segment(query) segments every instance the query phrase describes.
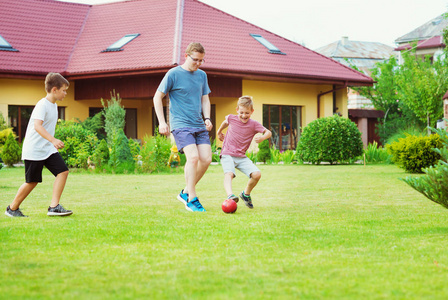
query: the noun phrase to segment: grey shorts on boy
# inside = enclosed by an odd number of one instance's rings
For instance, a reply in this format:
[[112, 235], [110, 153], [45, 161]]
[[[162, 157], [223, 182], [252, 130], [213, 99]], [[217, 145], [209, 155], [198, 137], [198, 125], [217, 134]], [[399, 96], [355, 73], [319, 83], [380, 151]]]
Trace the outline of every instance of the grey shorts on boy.
[[251, 160], [247, 157], [238, 157], [227, 155], [222, 155], [221, 158], [221, 164], [223, 168], [224, 173], [232, 172], [236, 177], [235, 170], [235, 168], [242, 172], [243, 173], [248, 177], [250, 178], [250, 174], [254, 172], [260, 171]]

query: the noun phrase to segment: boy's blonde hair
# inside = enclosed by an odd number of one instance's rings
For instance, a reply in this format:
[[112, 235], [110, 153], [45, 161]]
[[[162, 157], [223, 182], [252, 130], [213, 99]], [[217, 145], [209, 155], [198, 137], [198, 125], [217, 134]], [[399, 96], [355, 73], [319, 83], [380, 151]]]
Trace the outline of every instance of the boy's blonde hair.
[[194, 52], [198, 52], [204, 54], [205, 54], [205, 50], [203, 46], [200, 43], [196, 42], [191, 42], [186, 49], [186, 54], [192, 54]]
[[237, 105], [237, 109], [240, 106], [242, 106], [250, 109], [253, 110], [253, 97], [251, 96], [247, 96], [241, 96], [238, 101]]
[[59, 89], [65, 85], [68, 87], [70, 82], [61, 75], [62, 74], [56, 73], [51, 72], [47, 74], [45, 81], [45, 89], [47, 93], [50, 93], [53, 87], [55, 87], [58, 89]]

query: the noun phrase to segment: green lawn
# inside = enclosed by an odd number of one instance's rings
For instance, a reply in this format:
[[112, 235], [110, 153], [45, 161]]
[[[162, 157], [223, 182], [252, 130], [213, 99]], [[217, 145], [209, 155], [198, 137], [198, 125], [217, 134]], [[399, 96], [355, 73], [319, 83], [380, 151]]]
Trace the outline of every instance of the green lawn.
[[[184, 184], [183, 174], [161, 175], [101, 175], [70, 173], [61, 204], [75, 212], [71, 217], [46, 217], [46, 210], [50, 202], [53, 176], [45, 171], [44, 180], [22, 204], [22, 210], [29, 218], [8, 218], [2, 213], [0, 220], [0, 299], [13, 299], [262, 299], [448, 299], [448, 210], [428, 200], [398, 179], [408, 175], [394, 165], [364, 166], [360, 165], [322, 166], [300, 165], [280, 166], [262, 165], [262, 180], [252, 193], [255, 208], [250, 210], [240, 203], [236, 213], [227, 215], [220, 210], [224, 197], [222, 167], [212, 165], [198, 186], [198, 193], [207, 213], [189, 213], [175, 197]], [[3, 168], [0, 172], [0, 200], [4, 211], [24, 179], [24, 168]], [[239, 172], [234, 180], [234, 192], [239, 194], [247, 181]]]

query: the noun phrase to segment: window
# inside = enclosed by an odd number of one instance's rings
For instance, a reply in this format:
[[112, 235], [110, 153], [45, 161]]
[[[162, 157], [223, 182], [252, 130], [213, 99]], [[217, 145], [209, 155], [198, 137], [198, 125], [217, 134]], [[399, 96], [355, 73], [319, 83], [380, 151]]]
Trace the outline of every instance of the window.
[[295, 106], [269, 105], [263, 105], [263, 125], [273, 133], [270, 139], [271, 146], [273, 145], [281, 151], [288, 150], [295, 150], [301, 133], [301, 106]]
[[15, 49], [14, 49], [0, 34], [0, 50], [7, 51], [19, 51]]
[[278, 54], [280, 54], [287, 55], [281, 51], [275, 46], [260, 35], [256, 34], [250, 34], [252, 37], [264, 46], [269, 50], [269, 53]]
[[[10, 105], [8, 108], [8, 115], [9, 125], [11, 126], [18, 137], [18, 142], [22, 142], [25, 136], [28, 123], [32, 113], [34, 106], [19, 106]], [[58, 118], [64, 120], [65, 120], [65, 107], [58, 107]]]
[[122, 47], [127, 44], [140, 35], [141, 34], [130, 34], [126, 35], [116, 42], [111, 45], [105, 50], [101, 51], [104, 52], [108, 52], [121, 51], [123, 50]]

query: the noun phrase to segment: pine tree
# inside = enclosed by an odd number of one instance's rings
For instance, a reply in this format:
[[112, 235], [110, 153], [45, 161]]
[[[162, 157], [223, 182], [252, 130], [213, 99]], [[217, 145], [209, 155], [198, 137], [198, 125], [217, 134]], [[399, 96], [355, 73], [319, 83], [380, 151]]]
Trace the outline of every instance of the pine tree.
[[4, 163], [9, 166], [13, 168], [13, 164], [20, 162], [21, 158], [21, 150], [19, 145], [15, 139], [12, 133], [10, 134], [9, 134], [4, 146], [3, 149], [1, 156]]

